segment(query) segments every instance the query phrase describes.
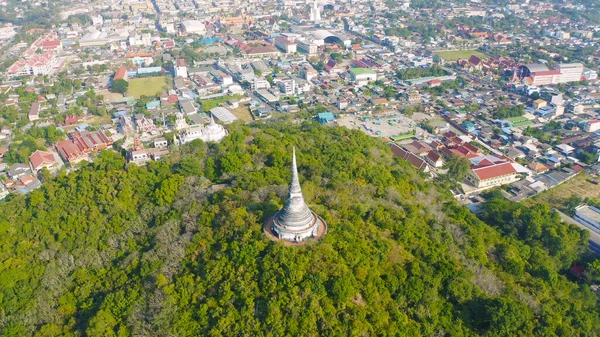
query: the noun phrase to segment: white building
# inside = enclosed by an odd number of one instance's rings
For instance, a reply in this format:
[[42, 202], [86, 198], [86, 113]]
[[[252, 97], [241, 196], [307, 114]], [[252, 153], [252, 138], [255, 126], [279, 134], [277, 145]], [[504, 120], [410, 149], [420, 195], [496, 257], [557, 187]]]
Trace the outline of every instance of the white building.
[[274, 40], [274, 45], [282, 51], [289, 54], [289, 53], [293, 53], [297, 52], [297, 45], [294, 43], [282, 37], [275, 37]]
[[102, 15], [92, 16], [92, 25], [95, 26], [103, 26], [104, 22]]
[[181, 23], [182, 31], [183, 32], [188, 34], [192, 34], [205, 35], [206, 33], [206, 29], [205, 25], [202, 21], [196, 20], [186, 20]]
[[317, 0], [314, 0], [314, 1], [311, 8], [310, 15], [310, 21], [316, 22], [321, 21], [321, 13]]
[[178, 59], [176, 60], [175, 73], [175, 77], [180, 77], [187, 78], [188, 76], [187, 68], [184, 59]]
[[205, 125], [193, 126], [184, 130], [179, 136], [181, 143], [184, 144], [199, 139], [205, 142], [219, 142], [228, 135], [228, 131], [221, 125], [215, 123], [214, 119], [211, 114], [211, 120], [209, 124]]
[[589, 132], [595, 132], [599, 130], [600, 130], [600, 120], [591, 120], [584, 124], [584, 131]]
[[568, 63], [564, 64], [559, 64], [554, 68], [560, 72], [560, 83], [565, 83], [572, 82], [581, 81], [582, 76], [584, 69], [583, 64], [579, 63]]
[[299, 39], [297, 41], [296, 39], [297, 48], [311, 55], [317, 54], [318, 50], [318, 45], [314, 43], [311, 41], [304, 39], [303, 40]]

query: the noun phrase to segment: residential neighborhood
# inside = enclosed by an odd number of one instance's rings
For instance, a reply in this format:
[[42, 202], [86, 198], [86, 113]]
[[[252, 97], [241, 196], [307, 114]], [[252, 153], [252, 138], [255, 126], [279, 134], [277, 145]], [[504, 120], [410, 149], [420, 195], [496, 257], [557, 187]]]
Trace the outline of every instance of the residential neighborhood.
[[[242, 12], [234, 2], [177, 1], [173, 3], [156, 0], [152, 2], [70, 2], [54, 8], [59, 17], [47, 30], [9, 22], [1, 25], [2, 57], [1, 95], [4, 186], [9, 193], [26, 193], [39, 185], [40, 172], [77, 169], [78, 163], [92, 161], [103, 150], [124, 150], [135, 165], [167, 155], [170, 147], [197, 140], [217, 142], [227, 135], [227, 124], [275, 120], [312, 120], [327, 125], [340, 125], [360, 130], [389, 144], [393, 153], [433, 178], [447, 173], [447, 163], [457, 157], [467, 159], [470, 167], [453, 191], [461, 201], [502, 184], [507, 197], [520, 201], [567, 180], [579, 172], [599, 173], [598, 154], [600, 147], [600, 95], [598, 81], [600, 23], [577, 20], [569, 4], [557, 12], [549, 2], [535, 1], [498, 6], [481, 3], [431, 8], [411, 0], [391, 7], [387, 2], [250, 2]], [[417, 26], [414, 19], [429, 23]], [[15, 8], [10, 1], [2, 5]]]

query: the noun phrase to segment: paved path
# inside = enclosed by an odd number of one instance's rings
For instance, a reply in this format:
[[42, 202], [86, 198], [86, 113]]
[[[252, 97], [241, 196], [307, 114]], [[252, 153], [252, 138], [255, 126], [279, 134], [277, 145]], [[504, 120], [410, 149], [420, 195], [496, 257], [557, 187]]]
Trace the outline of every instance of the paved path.
[[589, 243], [590, 243], [590, 247], [596, 254], [600, 255], [600, 234], [592, 230], [586, 226], [582, 224], [573, 218], [563, 213], [556, 209], [553, 209], [561, 216], [562, 220], [571, 224], [575, 225], [583, 230], [587, 230], [590, 234], [590, 238]]

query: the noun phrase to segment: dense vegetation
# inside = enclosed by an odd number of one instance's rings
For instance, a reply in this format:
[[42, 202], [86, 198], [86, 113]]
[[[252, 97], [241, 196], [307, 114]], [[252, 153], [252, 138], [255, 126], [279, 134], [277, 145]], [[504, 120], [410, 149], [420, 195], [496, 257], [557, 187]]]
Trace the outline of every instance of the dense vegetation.
[[521, 105], [515, 105], [509, 106], [503, 105], [496, 109], [497, 110], [493, 113], [493, 117], [497, 119], [503, 119], [513, 117], [517, 117], [522, 116], [525, 114], [525, 110], [523, 106]]
[[[313, 123], [298, 124], [270, 123], [251, 127], [230, 125], [230, 135], [220, 144], [191, 143], [174, 152], [165, 162], [154, 162], [145, 167], [128, 166], [120, 155], [105, 151], [93, 164], [46, 182], [41, 189], [9, 201], [0, 210], [0, 333], [4, 336], [474, 336], [521, 336], [598, 335], [600, 324], [596, 298], [587, 285], [569, 281], [564, 272], [579, 257], [587, 242], [584, 232], [560, 223], [554, 214], [542, 206], [530, 209], [495, 198], [484, 211], [485, 224], [441, 189], [426, 181], [407, 163], [391, 156], [387, 146], [355, 130], [323, 127]], [[296, 145], [303, 192], [309, 205], [328, 222], [329, 232], [322, 241], [299, 247], [289, 247], [267, 240], [261, 231], [263, 221], [281, 206], [286, 195], [292, 145]], [[229, 184], [222, 189], [208, 187], [215, 183]]]
[[402, 70], [397, 71], [398, 78], [402, 80], [406, 80], [425, 77], [436, 77], [445, 76], [449, 73], [443, 68], [437, 65], [432, 65], [432, 66], [424, 68], [421, 67], [409, 68]]

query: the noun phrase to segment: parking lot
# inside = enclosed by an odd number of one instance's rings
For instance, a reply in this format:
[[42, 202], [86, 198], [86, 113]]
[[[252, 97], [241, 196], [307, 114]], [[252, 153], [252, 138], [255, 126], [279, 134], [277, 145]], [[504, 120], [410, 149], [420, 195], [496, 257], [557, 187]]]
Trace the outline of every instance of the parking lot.
[[379, 137], [393, 137], [409, 133], [416, 131], [416, 134], [421, 134], [427, 132], [416, 125], [433, 117], [423, 113], [414, 113], [411, 117], [398, 113], [391, 113], [389, 114], [367, 116], [360, 116], [350, 115], [340, 116], [337, 120], [337, 124], [353, 129], [359, 129], [369, 135]]

